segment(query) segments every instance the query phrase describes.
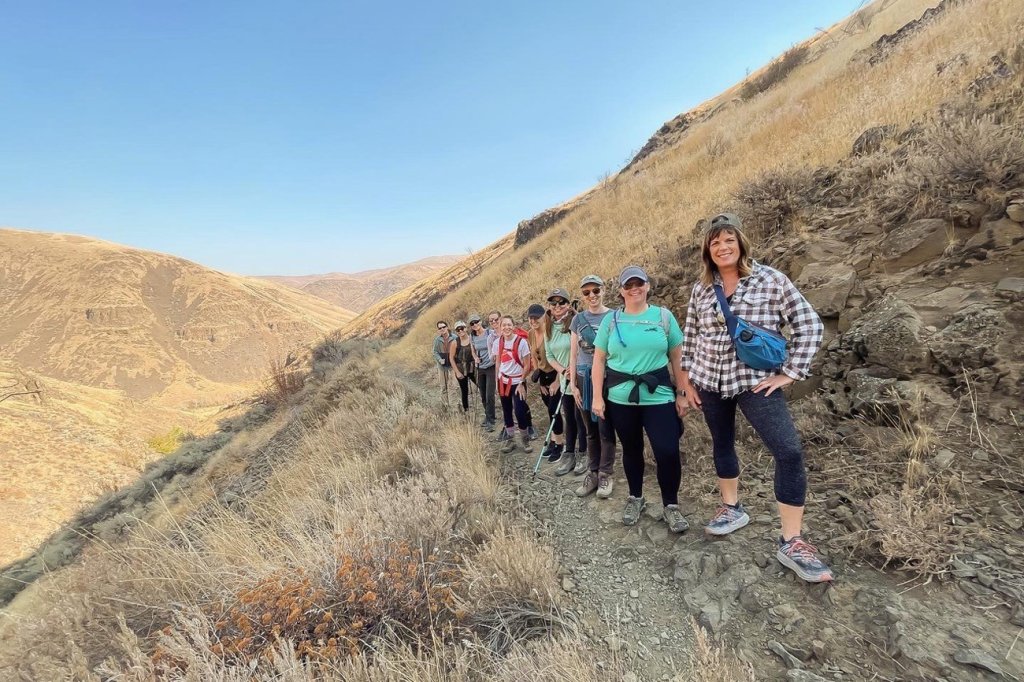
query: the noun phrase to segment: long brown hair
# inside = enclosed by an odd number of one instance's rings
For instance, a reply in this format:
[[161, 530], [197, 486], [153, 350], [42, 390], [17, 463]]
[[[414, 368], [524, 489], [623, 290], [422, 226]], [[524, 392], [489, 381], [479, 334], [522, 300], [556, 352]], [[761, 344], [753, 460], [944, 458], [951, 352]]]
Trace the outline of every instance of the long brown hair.
[[700, 277], [700, 282], [706, 286], [711, 286], [714, 281], [714, 275], [718, 270], [710, 255], [710, 246], [712, 241], [724, 232], [732, 233], [737, 239], [740, 250], [740, 256], [737, 264], [739, 277], [742, 278], [750, 275], [753, 269], [754, 261], [751, 253], [750, 244], [744, 233], [739, 228], [732, 226], [723, 226], [709, 229], [704, 237], [701, 253], [703, 267]]
[[[544, 325], [546, 336], [546, 338], [550, 340], [555, 322], [552, 314], [550, 308], [545, 313], [545, 320]], [[567, 306], [568, 311], [562, 322], [562, 333], [569, 333], [571, 321], [577, 312], [570, 306]]]

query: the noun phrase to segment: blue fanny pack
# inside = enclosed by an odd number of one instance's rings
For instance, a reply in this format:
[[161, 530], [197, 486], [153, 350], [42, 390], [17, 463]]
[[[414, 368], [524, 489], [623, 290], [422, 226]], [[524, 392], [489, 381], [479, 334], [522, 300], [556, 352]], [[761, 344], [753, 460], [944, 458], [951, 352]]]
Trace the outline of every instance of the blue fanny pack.
[[721, 312], [725, 318], [729, 335], [733, 342], [738, 359], [749, 367], [760, 370], [778, 370], [787, 359], [786, 340], [782, 335], [739, 318], [732, 312], [722, 287], [718, 285], [713, 285]]

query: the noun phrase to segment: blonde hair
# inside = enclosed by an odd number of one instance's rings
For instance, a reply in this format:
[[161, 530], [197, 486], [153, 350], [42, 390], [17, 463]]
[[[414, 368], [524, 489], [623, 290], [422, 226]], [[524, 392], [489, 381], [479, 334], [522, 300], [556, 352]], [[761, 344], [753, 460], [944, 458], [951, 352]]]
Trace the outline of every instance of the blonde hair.
[[742, 278], [750, 275], [753, 269], [754, 261], [751, 253], [750, 244], [744, 233], [739, 228], [732, 226], [723, 226], [709, 229], [704, 237], [701, 251], [702, 269], [699, 281], [706, 286], [711, 286], [714, 281], [714, 275], [718, 270], [710, 255], [710, 246], [712, 241], [724, 232], [732, 233], [737, 239], [740, 250], [740, 254], [737, 265], [739, 277]]

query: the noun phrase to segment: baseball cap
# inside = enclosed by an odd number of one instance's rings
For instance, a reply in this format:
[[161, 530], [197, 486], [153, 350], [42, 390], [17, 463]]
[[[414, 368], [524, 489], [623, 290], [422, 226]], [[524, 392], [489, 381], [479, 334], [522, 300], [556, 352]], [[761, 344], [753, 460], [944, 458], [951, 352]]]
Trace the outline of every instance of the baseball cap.
[[454, 326], [456, 330], [457, 328], [463, 327], [463, 328], [467, 326], [465, 322], [461, 320], [457, 320]]
[[604, 286], [604, 282], [602, 278], [596, 275], [591, 274], [586, 276], [581, 280], [580, 284], [580, 288], [582, 288], [588, 284], [595, 284], [599, 286]]
[[471, 313], [468, 318], [467, 317], [469, 323], [478, 322], [482, 319], [479, 313]]
[[543, 306], [539, 304], [531, 304], [528, 309], [527, 313], [527, 317], [533, 318], [537, 317], [541, 317], [545, 315], [545, 310]]
[[639, 266], [631, 265], [622, 270], [619, 276], [619, 280], [620, 286], [624, 285], [629, 280], [635, 278], [641, 279], [644, 282], [649, 282], [650, 280], [644, 269]]
[[571, 297], [565, 289], [559, 288], [554, 288], [549, 294], [547, 298], [548, 302], [549, 301], [554, 298], [562, 298], [567, 302], [571, 302]]
[[742, 230], [742, 221], [735, 213], [720, 213], [711, 219], [708, 230], [715, 229], [728, 228]]

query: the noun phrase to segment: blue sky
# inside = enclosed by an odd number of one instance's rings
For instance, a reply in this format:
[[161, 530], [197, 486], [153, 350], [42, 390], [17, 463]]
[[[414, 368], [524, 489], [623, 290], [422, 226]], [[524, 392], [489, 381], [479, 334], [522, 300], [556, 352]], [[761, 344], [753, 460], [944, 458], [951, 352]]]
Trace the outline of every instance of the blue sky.
[[179, 255], [212, 267], [245, 274], [298, 274], [365, 269], [484, 246], [514, 228], [517, 222], [580, 192], [623, 164], [663, 122], [731, 85], [772, 57], [857, 8], [857, 1], [806, 0], [719, 2], [384, 2], [94, 2], [41, 2], [7, 3], [0, 17], [0, 225], [81, 234]]

